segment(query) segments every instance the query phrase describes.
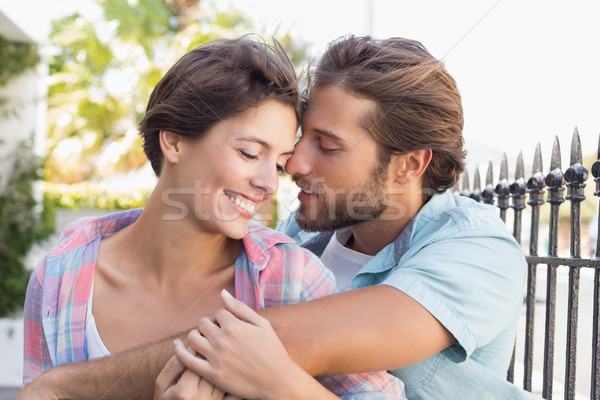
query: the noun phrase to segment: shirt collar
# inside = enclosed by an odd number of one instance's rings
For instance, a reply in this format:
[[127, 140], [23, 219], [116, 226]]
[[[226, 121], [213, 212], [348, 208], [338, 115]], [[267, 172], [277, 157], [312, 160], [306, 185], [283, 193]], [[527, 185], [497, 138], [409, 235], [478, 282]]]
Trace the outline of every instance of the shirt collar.
[[267, 263], [269, 259], [269, 249], [278, 244], [283, 243], [295, 243], [295, 241], [287, 236], [275, 231], [259, 225], [251, 224], [248, 229], [247, 233], [243, 239], [243, 245], [250, 262], [258, 266], [262, 269]]

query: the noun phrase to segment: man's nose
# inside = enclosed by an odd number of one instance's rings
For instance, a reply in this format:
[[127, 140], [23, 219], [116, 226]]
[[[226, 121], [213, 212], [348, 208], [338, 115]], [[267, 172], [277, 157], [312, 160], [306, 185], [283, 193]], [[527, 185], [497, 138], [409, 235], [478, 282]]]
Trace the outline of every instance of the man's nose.
[[287, 162], [285, 168], [286, 172], [290, 175], [298, 175], [305, 176], [310, 174], [311, 170], [311, 158], [310, 149], [307, 142], [302, 137], [296, 144], [294, 148], [294, 153]]

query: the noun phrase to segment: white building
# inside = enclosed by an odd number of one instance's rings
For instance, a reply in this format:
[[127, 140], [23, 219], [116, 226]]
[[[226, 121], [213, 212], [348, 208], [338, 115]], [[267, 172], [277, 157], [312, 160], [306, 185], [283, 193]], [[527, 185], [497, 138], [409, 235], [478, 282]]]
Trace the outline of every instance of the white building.
[[[42, 156], [44, 152], [46, 135], [47, 85], [48, 67], [43, 60], [38, 67], [25, 72], [9, 82], [7, 86], [0, 87], [0, 97], [10, 98], [12, 108], [18, 111], [16, 116], [0, 120], [0, 194], [4, 188], [12, 167], [10, 156], [21, 141], [33, 137], [34, 152]], [[5, 39], [11, 41], [37, 43], [42, 51], [46, 47], [50, 26], [50, 19], [44, 11], [43, 0], [0, 0], [0, 35]], [[13, 398], [21, 384], [23, 336], [23, 319], [2, 318], [0, 324], [0, 400]], [[7, 61], [0, 59], [0, 64]]]
[[[11, 169], [10, 156], [21, 141], [29, 138], [33, 138], [34, 151], [39, 155], [44, 155], [46, 133], [47, 87], [48, 66], [43, 59], [37, 67], [25, 72], [11, 80], [6, 86], [0, 87], [0, 97], [10, 98], [10, 107], [17, 111], [17, 115], [4, 119], [0, 119], [0, 192], [2, 192]], [[46, 45], [50, 29], [50, 21], [48, 17], [43, 11], [43, 0], [27, 0], [23, 1], [5, 0], [0, 0], [0, 35], [5, 39], [11, 41], [37, 43], [42, 52]]]

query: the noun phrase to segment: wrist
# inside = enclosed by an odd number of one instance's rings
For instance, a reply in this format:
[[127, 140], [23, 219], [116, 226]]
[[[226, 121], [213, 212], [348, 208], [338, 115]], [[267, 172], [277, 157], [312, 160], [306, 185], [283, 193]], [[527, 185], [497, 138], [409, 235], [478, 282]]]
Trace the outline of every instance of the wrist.
[[278, 400], [282, 399], [291, 400], [299, 400], [313, 397], [309, 396], [312, 391], [310, 389], [313, 383], [317, 383], [312, 376], [307, 373], [295, 363], [292, 364], [286, 373], [278, 374], [278, 379], [274, 379], [274, 386], [268, 389], [263, 398], [266, 400]]

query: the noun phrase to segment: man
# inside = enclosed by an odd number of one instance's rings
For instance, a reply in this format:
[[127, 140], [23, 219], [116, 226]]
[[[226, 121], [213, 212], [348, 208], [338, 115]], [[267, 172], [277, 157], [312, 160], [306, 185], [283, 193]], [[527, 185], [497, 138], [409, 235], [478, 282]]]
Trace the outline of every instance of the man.
[[[266, 310], [260, 314], [268, 320], [294, 361], [313, 376], [389, 369], [405, 383], [407, 398], [488, 398], [509, 399], [526, 398], [530, 396], [504, 380], [514, 341], [525, 276], [525, 262], [522, 252], [492, 208], [448, 193], [463, 169], [462, 106], [455, 82], [445, 69], [420, 43], [402, 39], [377, 40], [351, 37], [333, 43], [319, 62], [304, 117], [302, 135], [286, 168], [301, 189], [296, 220], [288, 220], [280, 228], [325, 260], [346, 292], [298, 304]], [[92, 398], [91, 393], [103, 393], [105, 398], [144, 397], [139, 390], [148, 390], [165, 362], [173, 353], [171, 343], [156, 345], [150, 356], [144, 349], [131, 351], [86, 365], [61, 367], [40, 377], [60, 394]], [[60, 383], [68, 379], [86, 386], [83, 390]], [[204, 320], [198, 328], [202, 332], [210, 321]], [[219, 375], [208, 377], [219, 385]]]
[[[420, 43], [402, 39], [377, 40], [353, 37], [331, 44], [318, 64], [303, 120], [303, 133], [286, 168], [301, 190], [298, 197], [301, 204], [294, 217], [284, 222], [279, 228], [316, 254], [334, 273], [339, 290], [363, 288], [326, 299], [289, 307], [290, 320], [286, 326], [265, 314], [292, 355], [305, 368], [304, 359], [321, 359], [313, 373], [322, 374], [388, 369], [403, 381], [408, 399], [478, 398], [518, 399], [532, 396], [505, 381], [513, 347], [526, 272], [523, 254], [492, 207], [449, 193], [464, 168], [462, 103], [454, 81], [439, 61], [432, 57]], [[198, 368], [193, 361], [182, 360], [187, 367], [228, 388], [236, 378], [220, 367]], [[233, 363], [226, 351], [210, 350], [210, 364]], [[237, 342], [250, 345], [240, 336], [219, 345], [230, 349]], [[310, 336], [293, 342], [289, 338], [302, 334]], [[229, 376], [228, 383], [216, 376]], [[207, 330], [205, 320], [198, 328]]]

